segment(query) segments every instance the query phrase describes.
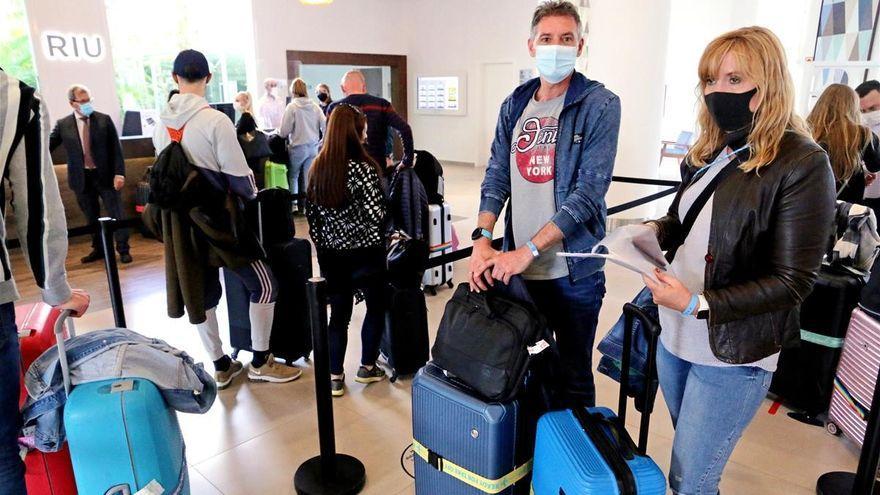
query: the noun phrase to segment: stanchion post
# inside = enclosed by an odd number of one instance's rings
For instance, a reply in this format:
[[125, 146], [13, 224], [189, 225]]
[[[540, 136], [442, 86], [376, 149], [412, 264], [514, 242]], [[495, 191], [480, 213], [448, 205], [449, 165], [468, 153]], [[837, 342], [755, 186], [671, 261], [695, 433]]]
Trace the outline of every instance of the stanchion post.
[[328, 341], [326, 281], [321, 277], [309, 279], [307, 286], [308, 303], [313, 343], [313, 358], [315, 379], [320, 455], [304, 462], [297, 470], [294, 476], [294, 487], [298, 495], [353, 495], [358, 493], [364, 488], [366, 473], [363, 465], [357, 458], [336, 452], [332, 397], [330, 387], [331, 383]]
[[856, 473], [842, 472], [832, 472], [822, 475], [817, 482], [817, 495], [872, 495], [880, 492], [880, 488], [875, 480], [880, 460], [880, 371], [879, 369], [866, 428], [865, 436]]
[[335, 426], [331, 393], [330, 389], [331, 383], [329, 357], [327, 322], [326, 289], [326, 282], [322, 279], [308, 281], [309, 310], [312, 329], [317, 410], [322, 473], [326, 477], [331, 476], [336, 470]]
[[114, 236], [116, 228], [117, 220], [109, 217], [101, 217], [99, 221], [101, 237], [103, 248], [106, 271], [111, 304], [115, 325], [119, 328], [126, 328], [126, 323], [123, 306], [122, 295], [117, 265], [114, 248]]

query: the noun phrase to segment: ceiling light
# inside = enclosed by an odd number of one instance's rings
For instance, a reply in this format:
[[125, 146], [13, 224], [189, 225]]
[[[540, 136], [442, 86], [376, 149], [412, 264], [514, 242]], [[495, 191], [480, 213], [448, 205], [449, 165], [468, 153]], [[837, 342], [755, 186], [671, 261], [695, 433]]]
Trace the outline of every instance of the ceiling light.
[[332, 0], [300, 0], [301, 3], [305, 5], [326, 5], [330, 4], [334, 1]]

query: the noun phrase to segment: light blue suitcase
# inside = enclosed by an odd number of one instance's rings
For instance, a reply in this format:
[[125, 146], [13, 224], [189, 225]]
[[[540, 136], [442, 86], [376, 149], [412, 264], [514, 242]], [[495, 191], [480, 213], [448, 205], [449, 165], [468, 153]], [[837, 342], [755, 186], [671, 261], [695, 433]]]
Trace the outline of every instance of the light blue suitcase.
[[653, 409], [657, 385], [655, 356], [661, 328], [654, 318], [638, 306], [628, 303], [624, 306], [625, 328], [620, 370], [630, 370], [634, 321], [639, 320], [648, 342], [646, 381], [638, 445], [631, 438], [625, 427], [629, 373], [620, 373], [621, 385], [618, 400], [618, 414], [605, 407], [580, 408], [549, 412], [539, 419], [535, 448], [532, 486], [534, 495], [665, 495], [667, 487], [663, 471], [646, 453], [651, 413]]
[[[150, 381], [139, 378], [112, 379], [82, 384], [72, 390], [64, 337], [56, 339], [65, 390], [68, 396], [64, 410], [64, 426], [70, 451], [78, 493], [85, 495], [131, 495], [149, 486], [158, 490], [151, 492], [166, 495], [190, 495], [184, 442], [175, 411], [168, 407], [156, 386]], [[64, 311], [55, 324], [55, 334], [60, 336], [70, 311]]]
[[175, 412], [167, 406], [156, 386], [150, 381], [138, 378], [123, 378], [77, 385], [70, 394], [64, 412], [64, 422], [79, 493], [99, 495], [132, 495], [154, 481], [164, 490], [163, 495], [189, 495], [189, 487], [184, 443]]

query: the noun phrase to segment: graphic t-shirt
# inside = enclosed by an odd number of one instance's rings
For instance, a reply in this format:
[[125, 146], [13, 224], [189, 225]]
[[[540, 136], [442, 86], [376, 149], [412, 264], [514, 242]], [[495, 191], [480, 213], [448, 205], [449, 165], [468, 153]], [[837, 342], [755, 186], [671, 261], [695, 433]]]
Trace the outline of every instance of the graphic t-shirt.
[[[564, 103], [564, 95], [553, 99], [539, 102], [532, 97], [515, 127], [512, 138], [510, 166], [511, 186], [511, 204], [513, 219], [514, 238], [517, 248], [524, 245], [556, 214], [555, 193], [555, 161], [559, 119]], [[561, 243], [544, 251], [523, 274], [524, 278], [534, 280], [549, 280], [568, 276], [566, 260], [555, 255], [563, 248]]]

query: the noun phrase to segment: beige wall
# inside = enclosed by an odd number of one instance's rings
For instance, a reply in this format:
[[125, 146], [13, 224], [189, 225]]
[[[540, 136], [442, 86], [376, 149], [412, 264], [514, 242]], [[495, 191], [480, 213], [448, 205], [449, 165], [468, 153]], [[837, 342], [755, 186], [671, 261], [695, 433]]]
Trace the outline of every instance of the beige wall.
[[[109, 114], [117, 125], [121, 124], [120, 111], [118, 102], [104, 0], [26, 0], [26, 5], [30, 32], [41, 93], [47, 103], [50, 116], [53, 122], [71, 112], [66, 95], [67, 89], [73, 83], [84, 84], [90, 88], [96, 110]], [[101, 55], [99, 60], [89, 57], [83, 43], [83, 35], [88, 39], [88, 50], [93, 54], [98, 53], [97, 38], [100, 38]], [[52, 38], [51, 42], [56, 49], [52, 52], [56, 57], [51, 59], [46, 36], [49, 32], [64, 39]]]

